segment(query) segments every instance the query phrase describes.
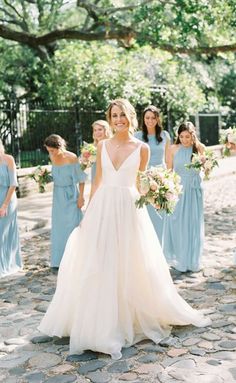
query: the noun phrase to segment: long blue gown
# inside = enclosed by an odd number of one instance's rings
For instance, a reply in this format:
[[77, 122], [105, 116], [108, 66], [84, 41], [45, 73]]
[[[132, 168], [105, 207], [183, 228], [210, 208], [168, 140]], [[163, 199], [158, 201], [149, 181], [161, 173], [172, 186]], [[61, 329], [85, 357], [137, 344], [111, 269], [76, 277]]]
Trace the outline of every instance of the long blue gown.
[[176, 269], [182, 272], [191, 271], [195, 272], [199, 271], [204, 239], [204, 225], [203, 202], [203, 196], [202, 181], [199, 172], [193, 169], [187, 170], [184, 165], [191, 163], [192, 147], [186, 148], [181, 145], [174, 157], [173, 168], [181, 177], [181, 183], [183, 186], [183, 191], [177, 204], [173, 214], [165, 217], [164, 240], [164, 246], [163, 251], [168, 263]]
[[51, 243], [51, 267], [59, 267], [64, 251], [67, 240], [74, 228], [78, 226], [82, 218], [82, 211], [77, 206], [77, 202], [79, 194], [77, 183], [82, 183], [86, 180], [86, 175], [81, 169], [79, 163], [72, 163], [74, 164], [56, 165], [52, 165], [52, 175], [54, 184], [53, 191], [52, 220]]
[[[160, 166], [166, 169], [165, 156], [165, 147], [168, 140], [170, 141], [170, 137], [167, 131], [163, 130], [161, 133], [162, 141], [158, 143], [156, 139], [155, 135], [148, 135], [148, 140], [147, 144], [149, 145], [150, 151], [150, 157], [149, 166]], [[163, 245], [163, 235], [164, 219], [165, 213], [162, 211], [157, 212], [152, 205], [148, 205], [147, 208], [150, 217], [161, 245]], [[141, 130], [135, 134], [135, 137], [143, 141], [142, 134]]]
[[[17, 219], [17, 198], [15, 193], [14, 193], [8, 206], [7, 211], [7, 215], [4, 217], [0, 217], [0, 277], [11, 274], [18, 271], [22, 266], [20, 251], [19, 235]], [[4, 201], [10, 186], [17, 186], [16, 170], [9, 169], [7, 163], [3, 162], [0, 162], [0, 207]]]

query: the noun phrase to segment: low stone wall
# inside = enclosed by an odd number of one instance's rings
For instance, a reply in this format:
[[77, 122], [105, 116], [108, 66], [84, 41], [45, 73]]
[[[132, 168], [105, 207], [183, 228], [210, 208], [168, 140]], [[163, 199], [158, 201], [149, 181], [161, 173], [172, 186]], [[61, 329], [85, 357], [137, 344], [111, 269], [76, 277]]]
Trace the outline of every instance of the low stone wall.
[[222, 145], [218, 144], [220, 145], [208, 146], [207, 145], [207, 149], [214, 151], [215, 155], [219, 158], [223, 157], [222, 156], [223, 149], [223, 145]]
[[[32, 167], [30, 168], [25, 168], [19, 169], [17, 170], [17, 174], [19, 186], [17, 190], [17, 194], [18, 198], [21, 198], [31, 194], [39, 192], [38, 189], [38, 185], [33, 179], [29, 178], [29, 175], [33, 173], [37, 167]], [[207, 147], [208, 149], [213, 150], [216, 154], [218, 158], [222, 158], [223, 145], [213, 145], [215, 146], [211, 146]], [[45, 188], [47, 191], [51, 191], [53, 183], [49, 183]], [[47, 165], [43, 167], [46, 167], [50, 172], [51, 170], [51, 165]], [[236, 151], [235, 154], [236, 156]]]

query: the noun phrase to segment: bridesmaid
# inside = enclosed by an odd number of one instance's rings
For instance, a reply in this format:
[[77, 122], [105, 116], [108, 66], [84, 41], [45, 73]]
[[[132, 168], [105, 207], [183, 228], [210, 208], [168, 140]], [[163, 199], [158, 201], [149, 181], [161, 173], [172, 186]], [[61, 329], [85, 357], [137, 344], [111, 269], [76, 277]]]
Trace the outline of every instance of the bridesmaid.
[[[82, 213], [81, 209], [84, 204], [84, 185], [86, 177], [85, 173], [81, 171], [77, 156], [73, 153], [66, 150], [66, 142], [60, 135], [53, 134], [46, 138], [44, 144], [49, 154], [52, 164], [52, 176], [54, 184], [53, 193], [52, 218], [51, 245], [51, 268], [58, 268], [60, 264], [68, 237], [74, 228], [78, 226], [82, 218]], [[79, 183], [79, 192], [78, 190], [77, 183]]]
[[[236, 154], [236, 144], [231, 142], [227, 142], [226, 145], [226, 146], [230, 151], [230, 153], [232, 153]], [[233, 263], [236, 267], [236, 247], [233, 251]]]
[[[142, 120], [142, 131], [137, 132], [135, 136], [149, 145], [150, 149], [150, 157], [149, 166], [158, 166], [166, 168], [166, 160], [167, 152], [170, 146], [170, 137], [168, 132], [163, 129], [160, 116], [160, 113], [157, 107], [150, 105], [144, 109]], [[147, 209], [152, 222], [161, 245], [162, 245], [163, 239], [164, 213], [161, 211], [157, 213], [152, 205], [148, 205]]]
[[16, 168], [14, 158], [10, 155], [5, 154], [4, 147], [0, 139], [0, 277], [14, 273], [21, 269], [22, 265], [20, 254], [19, 234], [17, 220], [17, 200], [15, 190], [17, 185]]
[[167, 164], [168, 168], [173, 169], [180, 175], [183, 191], [177, 204], [173, 214], [165, 217], [164, 240], [164, 253], [169, 264], [177, 270], [181, 272], [185, 272], [189, 271], [196, 272], [201, 269], [201, 257], [203, 249], [204, 233], [203, 196], [203, 192], [201, 178], [198, 170], [193, 169], [187, 170], [185, 165], [190, 163], [192, 158], [193, 153], [204, 154], [205, 146], [197, 139], [194, 125], [190, 122], [183, 122], [178, 129], [178, 136], [175, 144], [169, 149]]
[[[109, 125], [107, 121], [103, 120], [96, 120], [92, 125], [93, 135], [94, 145], [97, 147], [99, 141], [106, 139], [111, 137], [111, 130]], [[91, 182], [93, 182], [96, 172], [96, 164], [95, 162], [92, 166], [91, 171]]]

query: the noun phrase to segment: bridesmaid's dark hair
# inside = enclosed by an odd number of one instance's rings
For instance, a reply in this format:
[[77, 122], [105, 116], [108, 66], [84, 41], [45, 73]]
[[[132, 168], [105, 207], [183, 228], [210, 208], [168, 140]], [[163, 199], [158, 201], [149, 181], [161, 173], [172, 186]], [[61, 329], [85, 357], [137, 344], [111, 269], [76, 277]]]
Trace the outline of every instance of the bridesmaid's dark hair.
[[66, 142], [60, 135], [54, 134], [52, 134], [46, 138], [44, 142], [44, 146], [46, 146], [52, 148], [65, 150], [67, 145], [66, 146]]
[[177, 135], [178, 135], [175, 143], [178, 144], [182, 143], [181, 142], [179, 136], [182, 132], [186, 131], [190, 133], [192, 137], [193, 143], [193, 153], [197, 153], [199, 152], [198, 148], [199, 148], [200, 141], [198, 139], [196, 135], [196, 129], [192, 122], [188, 121], [181, 123], [177, 131]]
[[148, 132], [147, 127], [144, 120], [145, 114], [149, 111], [153, 113], [157, 119], [157, 123], [155, 127], [155, 133], [156, 141], [159, 143], [163, 141], [163, 138], [161, 137], [161, 133], [163, 129], [161, 121], [160, 112], [158, 108], [153, 105], [150, 105], [144, 109], [142, 117], [142, 126], [141, 124], [142, 131], [142, 135], [144, 142], [148, 142]]

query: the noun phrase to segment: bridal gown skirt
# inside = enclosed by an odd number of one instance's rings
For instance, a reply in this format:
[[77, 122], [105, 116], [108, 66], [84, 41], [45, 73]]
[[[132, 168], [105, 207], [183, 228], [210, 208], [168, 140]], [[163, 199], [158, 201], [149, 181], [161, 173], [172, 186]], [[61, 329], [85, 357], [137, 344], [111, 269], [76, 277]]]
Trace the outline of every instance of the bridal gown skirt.
[[192, 324], [198, 326], [205, 326], [210, 324], [210, 320], [204, 317], [202, 313], [191, 308], [178, 294], [172, 280], [158, 240], [146, 209], [136, 209], [135, 200], [139, 197], [136, 187], [115, 187], [103, 184], [97, 191], [90, 203], [80, 226], [74, 229], [68, 240], [59, 271], [56, 291], [52, 301], [39, 327], [40, 331], [51, 336], [70, 337], [70, 354], [80, 353], [88, 349], [109, 354], [114, 358], [120, 358], [122, 347], [127, 347], [145, 338], [149, 338], [157, 343], [170, 334], [171, 325], [183, 325]]

